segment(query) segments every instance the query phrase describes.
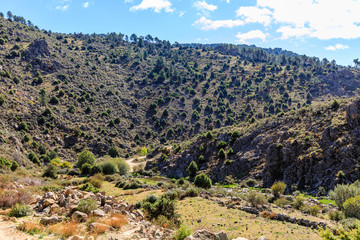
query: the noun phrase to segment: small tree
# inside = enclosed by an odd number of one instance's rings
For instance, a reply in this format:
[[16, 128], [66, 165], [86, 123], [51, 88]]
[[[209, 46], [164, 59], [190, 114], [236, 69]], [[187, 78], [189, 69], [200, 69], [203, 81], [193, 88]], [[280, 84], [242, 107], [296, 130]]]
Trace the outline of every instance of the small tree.
[[145, 147], [144, 146], [141, 150], [141, 154], [142, 156], [146, 156], [147, 154], [147, 148]]
[[276, 197], [278, 198], [282, 194], [283, 194], [286, 188], [286, 184], [283, 182], [275, 182], [271, 187], [272, 194]]
[[15, 171], [19, 166], [17, 162], [15, 161], [13, 161], [11, 167], [10, 166], [11, 171]]
[[109, 155], [113, 158], [119, 157], [120, 155], [116, 147], [115, 146], [111, 146], [111, 149], [110, 147], [108, 154], [109, 152]]
[[88, 163], [84, 163], [81, 168], [81, 174], [84, 175], [89, 175], [91, 173], [92, 165], [91, 165]]
[[223, 148], [221, 148], [218, 153], [218, 157], [221, 159], [225, 159], [226, 155], [226, 154]]
[[349, 218], [353, 217], [354, 218], [360, 219], [360, 196], [354, 196], [356, 197], [352, 197], [345, 201], [343, 205], [345, 216]]
[[195, 186], [207, 189], [212, 187], [212, 183], [211, 179], [205, 174], [203, 173], [201, 174], [200, 174], [195, 177], [195, 181], [194, 182]]
[[79, 154], [78, 159], [76, 164], [77, 168], [81, 169], [82, 165], [86, 163], [90, 163], [88, 164], [93, 165], [95, 164], [95, 159], [94, 157], [89, 151], [85, 150]]
[[198, 166], [197, 165], [193, 160], [189, 165], [187, 170], [190, 177], [195, 177], [196, 174], [198, 170]]
[[55, 165], [51, 164], [49, 164], [48, 167], [47, 167], [42, 175], [42, 177], [49, 177], [55, 179], [57, 178], [57, 167]]

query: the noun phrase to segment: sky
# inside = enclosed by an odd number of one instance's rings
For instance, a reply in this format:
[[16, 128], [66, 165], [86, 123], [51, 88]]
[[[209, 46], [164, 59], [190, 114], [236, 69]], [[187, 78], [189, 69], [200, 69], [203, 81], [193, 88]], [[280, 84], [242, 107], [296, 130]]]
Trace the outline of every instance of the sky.
[[6, 15], [7, 11], [31, 21], [41, 29], [64, 33], [104, 33], [115, 32], [130, 35], [134, 33], [139, 36], [145, 36], [149, 34], [160, 39], [172, 42], [187, 43], [224, 43], [256, 45], [260, 47], [273, 48], [278, 47], [301, 54], [334, 60], [341, 65], [353, 65], [353, 59], [360, 58], [360, 0], [57, 0], [56, 0], [0, 0], [0, 11]]

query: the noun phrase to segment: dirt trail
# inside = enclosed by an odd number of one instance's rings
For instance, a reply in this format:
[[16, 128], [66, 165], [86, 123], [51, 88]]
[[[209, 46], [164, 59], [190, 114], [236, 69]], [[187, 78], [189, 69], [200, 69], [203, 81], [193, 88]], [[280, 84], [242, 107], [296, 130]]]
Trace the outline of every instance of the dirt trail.
[[15, 223], [8, 221], [1, 221], [0, 224], [0, 239], [3, 240], [35, 240], [35, 238], [24, 233], [16, 229], [16, 227]]
[[[148, 160], [144, 161], [141, 161], [146, 158], [145, 156], [140, 156], [142, 157], [139, 157], [128, 159], [126, 161], [130, 168], [130, 172], [133, 172], [133, 168], [136, 166], [141, 165], [139, 164], [143, 164], [145, 165]], [[136, 159], [140, 160], [140, 162], [134, 162], [135, 159], [136, 161]]]

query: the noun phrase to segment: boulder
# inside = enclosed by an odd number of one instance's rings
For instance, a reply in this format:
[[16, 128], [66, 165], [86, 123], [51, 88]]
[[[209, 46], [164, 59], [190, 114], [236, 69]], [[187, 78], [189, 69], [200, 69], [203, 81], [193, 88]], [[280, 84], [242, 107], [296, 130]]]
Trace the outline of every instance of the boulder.
[[79, 211], [75, 211], [72, 215], [71, 218], [73, 221], [78, 222], [85, 222], [88, 216], [87, 214]]
[[95, 209], [97, 210], [92, 211], [92, 214], [97, 217], [104, 217], [105, 216], [105, 212], [104, 211], [100, 209]]
[[85, 240], [85, 237], [84, 236], [80, 236], [76, 235], [71, 237], [70, 236], [69, 240]]
[[89, 226], [89, 231], [92, 232], [106, 232], [111, 230], [111, 227], [105, 224], [99, 223], [93, 222], [95, 223], [90, 223]]
[[58, 223], [62, 221], [62, 218], [60, 216], [54, 215], [50, 217], [42, 217], [40, 221], [40, 224], [45, 225], [54, 224]]
[[215, 234], [208, 231], [209, 230], [201, 229], [203, 230], [198, 230], [196, 231], [191, 235], [184, 239], [187, 240], [228, 240], [227, 234], [226, 233], [222, 231], [218, 233]]
[[44, 200], [43, 204], [45, 207], [49, 206], [53, 204], [55, 204], [55, 200], [51, 198], [48, 198]]
[[60, 207], [58, 206], [60, 205], [54, 204], [50, 207], [50, 213], [53, 214], [58, 213]]

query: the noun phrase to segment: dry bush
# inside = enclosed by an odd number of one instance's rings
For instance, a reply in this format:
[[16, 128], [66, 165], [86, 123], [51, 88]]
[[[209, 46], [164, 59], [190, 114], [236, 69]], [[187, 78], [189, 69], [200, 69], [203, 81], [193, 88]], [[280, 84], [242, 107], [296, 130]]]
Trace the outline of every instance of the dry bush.
[[134, 192], [132, 191], [128, 191], [123, 194], [125, 195], [134, 195]]
[[66, 223], [62, 223], [55, 225], [49, 227], [49, 231], [56, 234], [64, 237], [68, 237], [76, 235], [79, 233], [79, 224], [74, 222], [64, 222]]
[[268, 211], [264, 211], [260, 213], [260, 215], [261, 217], [271, 219], [275, 218], [276, 214], [276, 213]]
[[5, 174], [4, 174], [0, 176], [0, 187], [1, 189], [8, 188], [9, 186], [12, 182], [12, 180], [9, 175]]
[[44, 227], [36, 223], [32, 222], [23, 222], [25, 223], [21, 223], [17, 228], [21, 231], [31, 234], [35, 234], [44, 231]]
[[116, 229], [120, 229], [123, 225], [127, 224], [127, 221], [125, 216], [121, 214], [113, 214], [111, 217], [103, 220], [103, 223]]
[[133, 172], [138, 173], [139, 173], [139, 174], [143, 172], [144, 170], [145, 165], [143, 164], [138, 164], [140, 165], [133, 166]]
[[23, 203], [27, 204], [31, 203], [33, 199], [30, 193], [24, 190], [14, 191], [16, 190], [7, 190], [9, 191], [4, 191], [0, 192], [0, 207], [11, 207], [13, 206], [17, 203]]
[[105, 225], [96, 225], [92, 228], [91, 233], [96, 235], [96, 236], [100, 234], [102, 234], [109, 230], [109, 226]]
[[22, 184], [28, 186], [39, 186], [43, 185], [44, 181], [43, 179], [34, 178], [28, 177], [24, 178], [22, 178], [17, 181], [17, 183]]

